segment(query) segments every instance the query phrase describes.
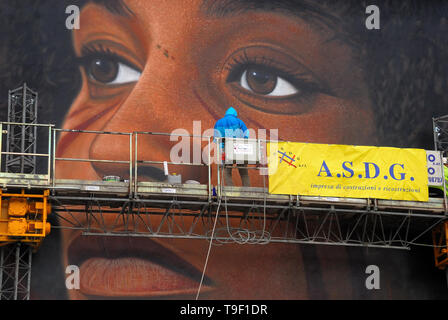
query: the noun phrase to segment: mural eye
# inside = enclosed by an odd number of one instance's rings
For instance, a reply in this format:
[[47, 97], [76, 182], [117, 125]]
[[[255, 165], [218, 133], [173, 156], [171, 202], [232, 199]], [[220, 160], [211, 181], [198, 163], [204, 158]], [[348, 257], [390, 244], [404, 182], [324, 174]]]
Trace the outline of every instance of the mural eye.
[[111, 58], [103, 57], [98, 57], [90, 60], [86, 65], [86, 70], [89, 76], [94, 80], [101, 83], [106, 84], [123, 84], [138, 81], [140, 77], [141, 73], [135, 69], [123, 63]]
[[288, 96], [293, 95], [299, 92], [299, 90], [289, 82], [281, 77], [274, 71], [264, 67], [260, 66], [250, 66], [245, 69], [240, 78], [239, 83], [243, 88], [251, 92], [262, 95], [273, 96]]
[[98, 58], [91, 61], [90, 65], [88, 67], [89, 75], [96, 80], [100, 82], [107, 83], [112, 82], [116, 77], [118, 73], [118, 64], [113, 61], [105, 59]]

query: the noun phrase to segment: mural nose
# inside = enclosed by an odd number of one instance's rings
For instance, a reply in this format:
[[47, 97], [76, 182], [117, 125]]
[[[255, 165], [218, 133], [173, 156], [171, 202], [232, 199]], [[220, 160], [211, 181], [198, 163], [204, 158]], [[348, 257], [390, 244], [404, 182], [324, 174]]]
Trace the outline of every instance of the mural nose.
[[[141, 78], [130, 94], [122, 104], [118, 106], [114, 113], [101, 129], [105, 133], [96, 135], [89, 149], [89, 158], [97, 160], [109, 160], [100, 162], [93, 162], [92, 167], [100, 178], [109, 175], [117, 175], [123, 178], [129, 177], [130, 172], [128, 161], [132, 161], [135, 167], [134, 158], [137, 153], [139, 179], [154, 181], [164, 181], [168, 178], [164, 172], [163, 161], [176, 162], [171, 156], [173, 147], [187, 141], [185, 147], [182, 152], [190, 154], [194, 140], [187, 137], [183, 140], [179, 137], [171, 137], [171, 133], [175, 131], [179, 126], [186, 126], [193, 121], [190, 114], [179, 112], [179, 97], [172, 92], [180, 93], [181, 89], [175, 90], [177, 81], [172, 81], [170, 86], [173, 90], [163, 90], [156, 84], [146, 81], [149, 78]], [[200, 180], [202, 167], [198, 166], [179, 165], [169, 164], [169, 172], [181, 175], [184, 182], [188, 179]], [[186, 128], [182, 130], [192, 135], [190, 128]], [[191, 157], [184, 158], [188, 163]], [[118, 132], [127, 134], [113, 134]]]
[[117, 134], [105, 133], [103, 134], [98, 134], [95, 138], [89, 151], [90, 155], [90, 159], [101, 160], [101, 162], [92, 162], [92, 166], [99, 176], [100, 178], [111, 175], [119, 176], [124, 179], [129, 179], [129, 175], [131, 174], [131, 168], [133, 160], [133, 154], [132, 137], [131, 133], [125, 134]]
[[[194, 180], [205, 183], [207, 168], [203, 166], [201, 162], [197, 162], [197, 166], [191, 165], [192, 159], [183, 157], [181, 161], [177, 158], [173, 159], [171, 149], [176, 145], [182, 144], [181, 156], [185, 151], [188, 155], [193, 147], [193, 139], [186, 138], [186, 143], [176, 139], [170, 141], [170, 135], [151, 134], [147, 132], [137, 131], [126, 134], [98, 134], [91, 145], [90, 152], [90, 159], [99, 160], [92, 163], [92, 167], [100, 178], [111, 175], [118, 176], [123, 179], [129, 179], [129, 176], [134, 174], [136, 166], [138, 169], [138, 177], [139, 181], [164, 181], [169, 179], [164, 170], [164, 162], [168, 162], [168, 174], [176, 174], [181, 181]], [[184, 165], [178, 164], [184, 161]]]

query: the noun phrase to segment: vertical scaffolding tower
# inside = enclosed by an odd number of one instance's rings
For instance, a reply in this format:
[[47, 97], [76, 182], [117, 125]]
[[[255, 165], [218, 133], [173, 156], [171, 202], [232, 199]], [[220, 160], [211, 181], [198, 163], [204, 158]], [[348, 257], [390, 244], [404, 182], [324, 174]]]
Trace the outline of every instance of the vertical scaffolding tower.
[[[30, 299], [31, 266], [32, 262], [32, 249], [28, 244], [17, 242], [2, 247], [0, 251], [0, 300], [26, 300]], [[36, 170], [36, 156], [26, 154], [36, 154], [37, 150], [37, 127], [11, 124], [7, 126], [6, 139], [6, 159], [4, 163], [5, 172], [35, 174]], [[9, 90], [8, 99], [8, 122], [33, 124], [37, 123], [37, 114], [38, 94], [29, 88], [26, 84], [13, 90]]]
[[447, 156], [448, 152], [448, 115], [447, 115], [439, 117], [433, 119], [434, 144], [435, 150], [437, 151], [441, 151], [443, 152], [443, 156]]
[[[448, 244], [448, 222], [446, 221], [433, 230], [434, 253], [435, 257], [435, 263], [438, 268], [445, 271], [448, 286], [448, 252], [447, 248]], [[448, 115], [444, 115], [444, 116], [433, 118], [433, 122], [434, 144], [435, 150], [442, 152], [443, 157], [448, 157]]]
[[18, 243], [17, 244], [5, 246], [0, 252], [0, 263], [1, 267], [0, 278], [1, 287], [0, 294], [0, 300], [30, 300], [30, 294], [31, 269], [32, 261], [32, 251], [29, 246]]
[[[37, 131], [37, 126], [32, 126], [14, 125], [12, 124], [7, 126], [7, 135], [6, 152], [10, 153], [6, 155], [5, 168], [5, 172], [34, 174], [36, 170], [36, 157], [31, 155], [27, 155], [27, 153], [35, 154], [37, 150], [37, 141], [36, 137]], [[21, 87], [9, 91], [8, 102], [8, 122], [15, 123], [37, 124], [37, 112], [38, 94], [29, 88], [25, 84]]]

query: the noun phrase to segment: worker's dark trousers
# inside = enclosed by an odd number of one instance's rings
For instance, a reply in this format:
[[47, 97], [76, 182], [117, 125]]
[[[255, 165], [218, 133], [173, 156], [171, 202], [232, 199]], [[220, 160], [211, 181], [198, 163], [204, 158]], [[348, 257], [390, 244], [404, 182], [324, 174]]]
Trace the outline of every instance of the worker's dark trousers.
[[[249, 177], [248, 170], [245, 166], [246, 165], [236, 165], [240, 175], [242, 181], [242, 185], [246, 187], [250, 187], [250, 181]], [[227, 167], [225, 168], [224, 169], [224, 180], [225, 186], [232, 186], [234, 185], [232, 179], [232, 171], [234, 167]]]

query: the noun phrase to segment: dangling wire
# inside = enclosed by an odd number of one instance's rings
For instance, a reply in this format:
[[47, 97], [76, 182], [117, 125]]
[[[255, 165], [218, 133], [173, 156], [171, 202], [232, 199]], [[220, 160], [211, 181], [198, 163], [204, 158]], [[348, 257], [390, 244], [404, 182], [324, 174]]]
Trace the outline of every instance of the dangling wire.
[[[263, 227], [261, 231], [259, 230], [252, 231], [246, 228], [238, 228], [230, 227], [229, 216], [227, 202], [227, 197], [228, 196], [224, 195], [224, 202], [226, 223], [226, 227], [217, 229], [217, 232], [226, 231], [231, 240], [232, 241], [239, 244], [266, 244], [270, 242], [270, 233], [266, 231], [266, 205], [267, 199], [266, 193], [264, 193], [263, 214]], [[222, 243], [226, 243], [230, 241], [218, 240], [216, 241]], [[264, 175], [263, 180], [264, 190], [266, 186]], [[221, 181], [223, 181], [223, 173], [221, 173], [222, 178]]]
[[214, 235], [215, 233], [216, 223], [217, 223], [219, 211], [221, 203], [221, 199], [219, 199], [218, 202], [217, 210], [215, 215], [215, 219], [212, 232], [208, 249], [204, 266], [200, 282], [197, 293], [196, 298], [197, 301], [198, 299], [202, 285], [206, 270], [210, 253]]

